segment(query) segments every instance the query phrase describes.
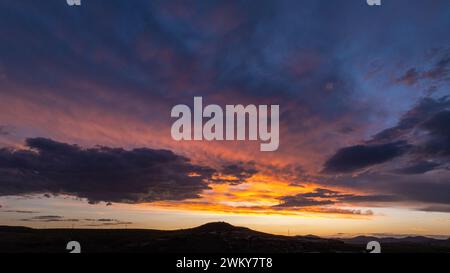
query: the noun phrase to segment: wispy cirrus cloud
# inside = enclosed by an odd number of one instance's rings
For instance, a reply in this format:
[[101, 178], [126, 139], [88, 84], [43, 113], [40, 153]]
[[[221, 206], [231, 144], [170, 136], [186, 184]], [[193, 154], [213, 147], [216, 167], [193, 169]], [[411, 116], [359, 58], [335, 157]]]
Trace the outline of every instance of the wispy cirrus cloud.
[[411, 86], [425, 80], [438, 81], [450, 81], [450, 53], [448, 53], [440, 59], [429, 69], [424, 71], [420, 71], [416, 68], [411, 68], [405, 72], [405, 74], [395, 80], [398, 83], [402, 83]]

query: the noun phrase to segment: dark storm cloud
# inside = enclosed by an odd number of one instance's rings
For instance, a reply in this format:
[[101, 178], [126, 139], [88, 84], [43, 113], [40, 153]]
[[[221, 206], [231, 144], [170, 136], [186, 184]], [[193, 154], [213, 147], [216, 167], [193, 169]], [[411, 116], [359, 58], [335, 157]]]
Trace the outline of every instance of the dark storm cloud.
[[244, 163], [240, 163], [230, 164], [225, 166], [217, 173], [218, 177], [211, 178], [211, 183], [228, 183], [232, 185], [236, 185], [245, 182], [249, 178], [256, 174], [258, 172], [251, 162], [246, 164]]
[[312, 192], [301, 194], [301, 196], [311, 198], [311, 197], [326, 198], [343, 198], [348, 196], [349, 195], [342, 194], [339, 192], [327, 189], [319, 188], [317, 188]]
[[335, 198], [341, 194], [338, 192], [326, 189], [318, 188], [312, 192], [299, 194], [291, 196], [284, 196], [278, 199], [282, 202], [279, 204], [274, 207], [308, 207], [315, 206], [330, 205], [335, 204]]
[[274, 206], [277, 207], [308, 207], [329, 205], [333, 205], [339, 203], [375, 203], [392, 202], [399, 201], [397, 197], [389, 195], [361, 195], [349, 194], [322, 188], [316, 188], [313, 192], [303, 193], [291, 196], [284, 196], [280, 198], [281, 204]]
[[430, 154], [438, 156], [446, 156], [450, 155], [450, 111], [443, 111], [438, 113], [421, 125], [421, 127], [429, 132], [430, 137], [428, 141], [420, 148], [420, 151]]
[[[450, 153], [450, 110], [450, 101], [449, 97], [443, 97], [439, 99], [433, 99], [427, 97], [418, 102], [413, 108], [403, 115], [396, 126], [386, 129], [372, 137], [372, 139], [363, 144], [342, 148], [340, 149], [324, 163], [324, 173], [345, 173], [352, 172], [377, 164], [386, 162], [402, 156], [409, 158], [409, 164], [396, 169], [394, 172], [405, 174], [416, 174], [430, 171], [450, 161], [447, 157]], [[412, 139], [415, 144], [408, 144]]]
[[394, 202], [408, 204], [414, 204], [417, 206], [438, 207], [435, 205], [450, 205], [450, 172], [447, 170], [442, 170], [430, 172], [422, 174], [412, 174], [404, 175], [389, 173], [378, 172], [372, 173], [365, 173], [354, 175], [344, 175], [337, 177], [328, 177], [322, 181], [323, 185], [332, 186], [346, 187], [361, 191], [376, 192], [374, 196], [360, 197], [356, 196], [352, 197], [348, 197], [342, 200], [347, 202], [358, 203], [378, 204], [388, 202]]
[[325, 162], [324, 169], [324, 173], [343, 173], [355, 171], [366, 167], [385, 162], [402, 155], [412, 147], [404, 141], [400, 141], [391, 143], [374, 145], [359, 145], [343, 148], [337, 151], [338, 152]]
[[161, 200], [179, 200], [198, 197], [199, 193], [208, 188], [207, 181], [215, 171], [211, 169], [191, 164], [187, 158], [177, 155], [170, 151], [141, 148], [128, 151], [120, 148], [100, 147], [85, 149], [79, 147], [42, 138], [27, 139], [26, 144], [30, 150], [24, 150], [0, 149], [0, 195], [21, 195], [41, 193], [62, 194], [68, 194], [87, 199], [92, 203], [103, 201], [108, 202], [123, 202], [128, 203], [149, 202]]
[[306, 207], [315, 206], [330, 205], [335, 204], [335, 202], [330, 200], [316, 200], [311, 198], [307, 198], [301, 195], [297, 195], [293, 196], [289, 196], [281, 197], [280, 200], [282, 203], [278, 205], [275, 206], [278, 207]]
[[[414, 137], [415, 143], [412, 152], [416, 161], [422, 161], [416, 163], [416, 168], [421, 167], [426, 169], [425, 161], [428, 161], [427, 166], [435, 165], [434, 168], [442, 164], [439, 161], [449, 162], [448, 156], [450, 155], [450, 97], [446, 96], [439, 99], [426, 98], [422, 99], [419, 103], [404, 115], [396, 126], [387, 129], [375, 135], [369, 143], [375, 143], [389, 141], [398, 141], [409, 138]], [[432, 163], [429, 159], [438, 161]], [[408, 170], [413, 172], [414, 165], [413, 168]]]
[[422, 99], [411, 109], [402, 116], [396, 126], [386, 129], [376, 134], [373, 138], [371, 142], [377, 143], [382, 142], [389, 142], [397, 140], [402, 138], [409, 134], [412, 130], [432, 117], [438, 113], [447, 109], [450, 108], [450, 97], [445, 96], [437, 99], [426, 97]]
[[[409, 140], [413, 143], [406, 154], [394, 164], [387, 165], [382, 168], [368, 171], [358, 174], [352, 174], [323, 178], [322, 184], [347, 187], [363, 191], [375, 192], [381, 197], [373, 197], [369, 198], [356, 196], [347, 198], [341, 201], [359, 202], [363, 203], [398, 202], [417, 205], [419, 210], [436, 211], [445, 211], [450, 203], [450, 159], [449, 155], [450, 131], [450, 101], [447, 96], [439, 99], [425, 98], [403, 116], [397, 125], [387, 129], [374, 136], [366, 145], [385, 145], [379, 143], [397, 141], [397, 142]], [[397, 167], [392, 171], [392, 165]]]

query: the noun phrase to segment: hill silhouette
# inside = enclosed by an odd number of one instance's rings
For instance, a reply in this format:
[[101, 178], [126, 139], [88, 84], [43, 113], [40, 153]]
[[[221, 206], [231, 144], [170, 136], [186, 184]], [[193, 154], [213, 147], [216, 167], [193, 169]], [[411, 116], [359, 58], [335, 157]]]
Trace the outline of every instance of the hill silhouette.
[[81, 244], [82, 252], [92, 252], [171, 253], [299, 253], [322, 252], [330, 253], [343, 252], [364, 253], [367, 242], [377, 239], [382, 245], [382, 252], [450, 252], [450, 240], [439, 240], [425, 237], [387, 238], [380, 238], [365, 236], [360, 236], [348, 239], [333, 239], [321, 238], [313, 235], [301, 236], [286, 236], [269, 234], [257, 231], [244, 227], [237, 227], [224, 222], [212, 222], [193, 228], [167, 231], [146, 229], [35, 229], [23, 227], [0, 226], [0, 252], [68, 252], [65, 245], [70, 241], [77, 241]]

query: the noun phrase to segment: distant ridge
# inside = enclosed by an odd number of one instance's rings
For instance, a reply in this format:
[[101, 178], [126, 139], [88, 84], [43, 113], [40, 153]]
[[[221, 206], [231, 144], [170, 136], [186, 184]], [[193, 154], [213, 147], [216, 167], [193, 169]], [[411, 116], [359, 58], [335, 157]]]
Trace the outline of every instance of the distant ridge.
[[417, 236], [395, 237], [385, 237], [365, 236], [359, 236], [355, 237], [346, 239], [339, 239], [346, 242], [351, 243], [362, 243], [370, 241], [377, 241], [381, 243], [396, 243], [400, 242], [407, 243], [419, 243], [425, 244], [423, 243], [438, 242], [442, 242], [446, 240], [450, 240], [450, 238], [448, 239], [439, 239], [422, 236]]
[[29, 227], [19, 226], [8, 226], [0, 225], [0, 232], [31, 232], [35, 229]]
[[187, 230], [199, 232], [233, 232], [231, 231], [240, 232], [245, 232], [262, 233], [250, 229], [245, 227], [242, 227], [234, 226], [226, 222], [210, 222], [194, 228], [186, 229]]
[[298, 236], [290, 236], [276, 235], [260, 232], [244, 227], [237, 227], [225, 222], [212, 222], [197, 227], [169, 231], [144, 229], [35, 229], [17, 226], [0, 226], [0, 252], [67, 252], [65, 248], [67, 242], [74, 240], [80, 242], [84, 252], [114, 252], [169, 253], [298, 253], [321, 252], [351, 252], [362, 253], [366, 252], [366, 244], [370, 241], [379, 241], [382, 246], [382, 252], [425, 252], [434, 253], [443, 252], [450, 253], [450, 239], [444, 240], [434, 239], [422, 236], [412, 236], [401, 238], [379, 238], [371, 236], [359, 236], [347, 239], [332, 239], [322, 238], [314, 235]]

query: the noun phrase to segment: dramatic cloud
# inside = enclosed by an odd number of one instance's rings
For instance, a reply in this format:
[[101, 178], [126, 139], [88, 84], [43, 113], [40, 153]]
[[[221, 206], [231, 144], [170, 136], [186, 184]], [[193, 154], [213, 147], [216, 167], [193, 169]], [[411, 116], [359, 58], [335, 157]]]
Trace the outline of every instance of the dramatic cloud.
[[426, 97], [422, 99], [411, 109], [404, 114], [400, 119], [397, 125], [393, 127], [384, 130], [376, 134], [373, 138], [371, 142], [377, 143], [382, 142], [390, 142], [406, 138], [412, 131], [425, 122], [440, 112], [450, 108], [450, 98], [447, 96], [436, 99]]
[[331, 205], [335, 203], [334, 201], [328, 200], [318, 200], [302, 196], [302, 194], [298, 194], [300, 195], [291, 196], [287, 196], [280, 198], [280, 201], [282, 201], [282, 203], [278, 205], [275, 206], [279, 207], [305, 207], [314, 206]]
[[363, 144], [342, 148], [324, 163], [324, 173], [347, 173], [352, 172], [377, 164], [387, 162], [399, 157], [404, 159], [401, 167], [392, 170], [393, 172], [406, 175], [411, 174], [419, 174], [431, 171], [437, 168], [445, 167], [450, 161], [448, 157], [450, 153], [450, 100], [447, 96], [439, 99], [425, 98], [420, 101], [413, 108], [403, 115], [396, 126], [386, 129], [379, 133], [373, 136], [373, 138]]
[[325, 173], [342, 173], [355, 171], [369, 166], [382, 163], [404, 154], [410, 147], [405, 141], [398, 141], [398, 142], [376, 145], [359, 145], [343, 148], [341, 149], [326, 162], [324, 170]]
[[421, 150], [433, 155], [440, 156], [446, 156], [450, 155], [450, 111], [443, 111], [438, 113], [434, 116], [421, 125], [421, 127], [428, 131], [430, 135], [430, 139], [426, 142]]
[[214, 173], [212, 169], [191, 164], [188, 159], [166, 150], [141, 149], [127, 150], [116, 148], [100, 147], [85, 149], [79, 147], [42, 138], [27, 139], [26, 144], [29, 150], [0, 149], [0, 195], [21, 195], [41, 193], [62, 194], [68, 194], [87, 199], [93, 203], [101, 201], [110, 202], [123, 202], [127, 203], [150, 202], [160, 200], [179, 200], [198, 197], [199, 193], [208, 188], [207, 181]]
[[399, 174], [379, 172], [367, 172], [355, 175], [344, 175], [337, 177], [328, 177], [321, 183], [331, 186], [343, 187], [365, 192], [376, 192], [374, 196], [369, 195], [364, 197], [354, 196], [342, 199], [342, 202], [375, 204], [377, 205], [385, 203], [396, 203], [400, 205], [410, 206], [415, 203], [414, 208], [431, 207], [437, 208], [442, 205], [450, 205], [450, 171], [441, 169], [419, 174]]
[[254, 167], [252, 163], [247, 164], [241, 163], [226, 165], [222, 170], [218, 172], [216, 176], [211, 179], [211, 182], [216, 183], [227, 183], [232, 185], [236, 185], [246, 181], [246, 180], [254, 175], [258, 172]]
[[[365, 203], [377, 204], [387, 202], [395, 202], [406, 205], [415, 204], [417, 209], [431, 211], [447, 211], [450, 200], [450, 103], [448, 96], [437, 99], [425, 98], [420, 101], [411, 109], [403, 115], [397, 125], [384, 130], [362, 145], [342, 149], [325, 163], [325, 170], [329, 172], [339, 172], [341, 176], [333, 176], [321, 177], [322, 181], [317, 183], [325, 185], [331, 185], [378, 193], [374, 196], [351, 196], [339, 200], [344, 202]], [[368, 166], [368, 161], [377, 163], [390, 162], [374, 169], [370, 169], [360, 173], [354, 173], [361, 165]], [[406, 153], [400, 148], [401, 153], [396, 151], [394, 143], [401, 144], [400, 147], [407, 147]], [[363, 153], [368, 147], [377, 147], [377, 152], [372, 151], [367, 154]], [[369, 161], [374, 155], [378, 160]], [[353, 151], [358, 150], [359, 154]], [[392, 149], [382, 149], [387, 147]]]
[[[362, 2], [356, 5], [351, 1], [261, 1], [252, 6], [246, 1], [210, 1], [198, 3], [136, 0], [132, 1], [109, 0], [107, 5], [98, 1], [91, 1], [80, 9], [69, 8], [63, 0], [58, 1], [4, 0], [0, 2], [0, 35], [7, 38], [0, 45], [0, 135], [3, 144], [16, 149], [0, 148], [0, 196], [42, 194], [48, 196], [66, 194], [87, 199], [92, 203], [103, 201], [133, 203], [190, 199], [206, 193], [199, 201], [204, 206], [222, 204], [273, 204], [281, 195], [279, 210], [293, 205], [323, 212], [359, 214], [371, 213], [357, 210], [342, 210], [331, 206], [341, 204], [412, 202], [411, 206], [434, 208], [446, 200], [449, 177], [448, 113], [450, 105], [448, 86], [449, 69], [448, 0], [424, 1], [394, 1], [382, 12], [376, 12]], [[257, 153], [249, 142], [174, 142], [170, 137], [170, 108], [177, 104], [191, 104], [193, 95], [202, 95], [208, 104], [279, 104], [281, 145], [276, 153]], [[31, 139], [22, 147], [23, 138], [38, 136], [60, 140], [64, 143], [43, 139]], [[308, 193], [294, 195], [313, 184], [320, 188]], [[258, 172], [261, 181], [243, 184]], [[164, 147], [170, 150], [136, 149], [132, 147]], [[341, 192], [325, 189], [332, 186], [348, 187]], [[186, 202], [168, 202], [188, 210]], [[93, 225], [114, 223], [94, 221]], [[54, 199], [41, 199], [43, 205]], [[87, 149], [65, 143], [77, 143]]]
[[301, 196], [311, 198], [311, 197], [326, 198], [341, 198], [346, 197], [349, 195], [342, 194], [339, 192], [327, 189], [320, 188], [316, 188], [313, 192], [309, 192], [307, 193], [301, 194]]
[[385, 195], [359, 195], [342, 193], [340, 192], [321, 188], [317, 188], [311, 192], [303, 193], [292, 196], [286, 196], [279, 198], [282, 203], [274, 207], [306, 207], [317, 206], [332, 205], [340, 203], [354, 203], [383, 202], [394, 202], [399, 200], [395, 196]]

